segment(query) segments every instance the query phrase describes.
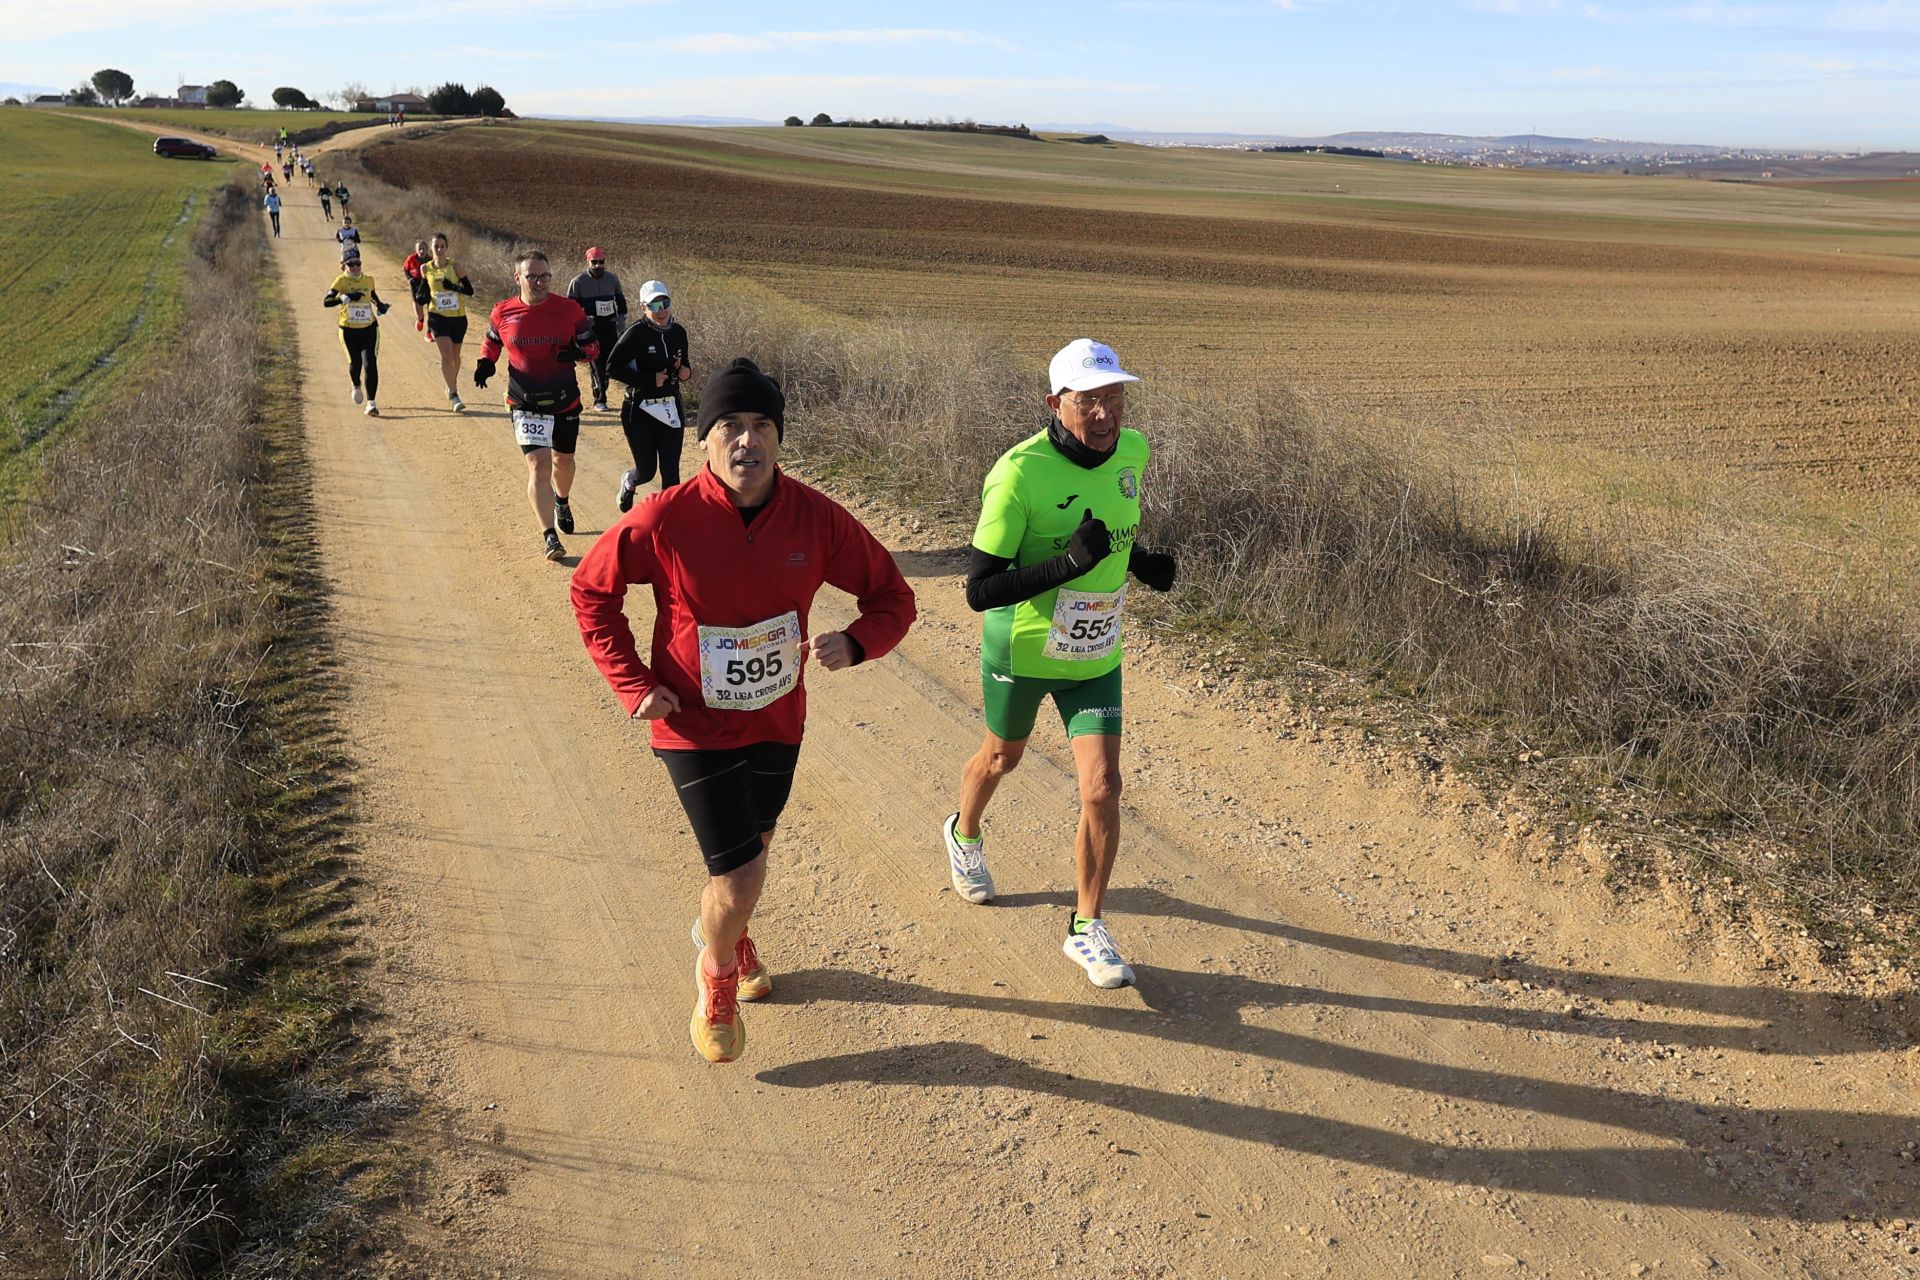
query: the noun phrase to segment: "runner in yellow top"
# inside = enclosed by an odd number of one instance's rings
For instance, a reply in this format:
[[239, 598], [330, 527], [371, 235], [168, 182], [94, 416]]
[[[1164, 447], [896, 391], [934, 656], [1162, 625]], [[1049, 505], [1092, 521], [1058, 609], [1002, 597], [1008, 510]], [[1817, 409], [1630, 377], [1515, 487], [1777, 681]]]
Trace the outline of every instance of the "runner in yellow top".
[[464, 412], [466, 407], [457, 392], [457, 381], [460, 369], [461, 349], [468, 323], [463, 298], [473, 295], [474, 289], [467, 276], [449, 257], [447, 233], [438, 232], [430, 240], [430, 258], [420, 266], [427, 318], [427, 332], [438, 348], [449, 405], [456, 412]]
[[1061, 949], [1101, 988], [1131, 985], [1135, 975], [1118, 952], [1100, 912], [1119, 844], [1122, 628], [1129, 573], [1159, 592], [1172, 588], [1174, 557], [1138, 546], [1142, 484], [1151, 451], [1141, 432], [1123, 428], [1126, 384], [1136, 381], [1106, 344], [1080, 338], [1058, 351], [1050, 364], [1049, 427], [1003, 453], [986, 477], [966, 582], [968, 605], [984, 614], [981, 663], [986, 740], [964, 768], [960, 809], [942, 827], [952, 886], [967, 902], [987, 902], [995, 892], [984, 858], [983, 816], [1001, 778], [1019, 764], [1044, 700], [1051, 698], [1066, 730], [1078, 780], [1080, 816], [1075, 843], [1077, 898]]
[[388, 310], [389, 304], [379, 299], [371, 278], [362, 273], [360, 253], [357, 247], [349, 246], [341, 254], [342, 270], [332, 283], [323, 301], [324, 307], [340, 307], [339, 330], [342, 344], [348, 355], [353, 403], [362, 404], [362, 365], [365, 369], [365, 415], [379, 416], [376, 400], [378, 385], [377, 357], [379, 341], [378, 316]]

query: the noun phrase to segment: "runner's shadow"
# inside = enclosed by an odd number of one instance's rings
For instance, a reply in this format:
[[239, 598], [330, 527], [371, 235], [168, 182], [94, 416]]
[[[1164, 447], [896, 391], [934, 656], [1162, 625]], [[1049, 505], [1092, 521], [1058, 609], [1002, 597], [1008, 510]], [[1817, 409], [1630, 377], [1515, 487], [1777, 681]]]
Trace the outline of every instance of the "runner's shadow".
[[[1669, 1042], [1750, 1048], [1762, 1028], [1778, 1028], [1797, 1039], [1766, 1046], [1768, 1051], [1823, 1055], [1876, 1051], [1884, 1046], [1851, 1025], [1869, 1019], [1920, 1040], [1920, 1008], [1908, 1008], [1909, 1001], [1884, 1001], [1877, 1009], [1864, 998], [1843, 993], [1793, 991], [1765, 986], [1738, 986], [1584, 971], [1537, 964], [1515, 955], [1496, 956], [1423, 945], [1349, 936], [1250, 916], [1183, 900], [1151, 886], [1113, 888], [1105, 899], [1112, 914], [1182, 918], [1199, 924], [1261, 935], [1369, 959], [1430, 969], [1471, 980], [1516, 981], [1559, 990], [1587, 999], [1636, 1003], [1746, 1020], [1747, 1027], [1655, 1024]], [[1071, 890], [1002, 895], [995, 902], [1008, 906], [1071, 906]], [[1597, 1017], [1593, 1027], [1617, 1035], [1623, 1019]]]
[[[1890, 1212], [1912, 1203], [1915, 1186], [1886, 1191], [1875, 1203], [1852, 1189], [1850, 1170], [1821, 1167], [1822, 1154], [1809, 1154], [1812, 1164], [1768, 1141], [1760, 1154], [1726, 1171], [1708, 1163], [1695, 1142], [1673, 1146], [1677, 1133], [1662, 1135], [1669, 1145], [1495, 1149], [1443, 1144], [1392, 1129], [1234, 1101], [1083, 1078], [975, 1045], [952, 1041], [881, 1049], [797, 1063], [757, 1073], [756, 1079], [775, 1087], [812, 1088], [844, 1083], [920, 1088], [1008, 1088], [1115, 1110], [1233, 1140], [1374, 1167], [1442, 1183], [1496, 1187], [1519, 1192], [1774, 1217], [1813, 1222]], [[1777, 1127], [1815, 1132], [1868, 1131], [1897, 1117], [1802, 1110], [1770, 1117]]]
[[[1235, 1013], [1213, 1010], [1198, 1018], [1169, 1017], [1151, 1008], [967, 994], [850, 971], [815, 969], [781, 975], [788, 1000], [841, 1000], [885, 1006], [919, 1005], [1086, 1026], [1104, 1033], [1135, 1034], [1351, 1076], [1381, 1085], [1607, 1126], [1642, 1135], [1647, 1146], [1491, 1151], [1439, 1144], [1383, 1129], [1129, 1085], [1088, 1083], [971, 1045], [915, 1046], [801, 1063], [761, 1074], [767, 1083], [801, 1088], [843, 1082], [975, 1085], [1002, 1083], [1077, 1098], [1201, 1130], [1435, 1178], [1558, 1194], [1823, 1220], [1873, 1211], [1858, 1191], [1860, 1176], [1838, 1154], [1871, 1161], [1904, 1185], [1883, 1197], [1886, 1212], [1920, 1198], [1920, 1173], [1894, 1159], [1899, 1136], [1913, 1130], [1908, 1114], [1702, 1106], [1689, 1100], [1414, 1059], [1241, 1022]], [[1705, 1165], [1704, 1155], [1720, 1151], [1741, 1153], [1728, 1170]], [[1212, 978], [1146, 971], [1143, 986], [1171, 977]]]

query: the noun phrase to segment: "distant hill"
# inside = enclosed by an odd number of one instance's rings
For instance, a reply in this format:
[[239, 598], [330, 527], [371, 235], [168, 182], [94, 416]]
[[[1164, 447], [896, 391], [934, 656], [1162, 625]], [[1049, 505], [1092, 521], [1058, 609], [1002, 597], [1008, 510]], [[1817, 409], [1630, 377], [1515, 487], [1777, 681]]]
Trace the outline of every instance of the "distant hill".
[[568, 121], [580, 121], [699, 127], [754, 127], [777, 126], [781, 121], [750, 118], [693, 115], [683, 116], [638, 116], [618, 117], [546, 114], [531, 114], [528, 118]]

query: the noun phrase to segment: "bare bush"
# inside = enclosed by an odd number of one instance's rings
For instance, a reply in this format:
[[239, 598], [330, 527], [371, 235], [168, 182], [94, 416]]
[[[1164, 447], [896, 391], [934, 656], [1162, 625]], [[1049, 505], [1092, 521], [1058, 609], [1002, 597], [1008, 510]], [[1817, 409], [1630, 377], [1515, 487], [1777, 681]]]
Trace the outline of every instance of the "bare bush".
[[230, 1020], [261, 948], [253, 877], [270, 863], [271, 754], [258, 706], [269, 691], [287, 600], [260, 495], [268, 451], [253, 415], [263, 357], [259, 287], [263, 247], [249, 191], [234, 186], [221, 191], [193, 246], [183, 332], [165, 361], [45, 459], [0, 546], [0, 957], [0, 1272], [88, 1277], [200, 1276], [247, 1239], [238, 1217], [255, 1213], [247, 1180], [261, 1176], [262, 1151], [238, 1149], [256, 1124], [275, 1129], [268, 1090], [244, 1079], [248, 1047], [233, 1041]]

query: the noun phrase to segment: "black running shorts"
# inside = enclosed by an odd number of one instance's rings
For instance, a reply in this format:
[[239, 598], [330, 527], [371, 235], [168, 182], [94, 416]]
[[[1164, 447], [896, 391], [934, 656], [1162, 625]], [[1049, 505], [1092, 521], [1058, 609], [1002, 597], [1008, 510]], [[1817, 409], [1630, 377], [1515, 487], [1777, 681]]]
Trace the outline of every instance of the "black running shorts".
[[[551, 449], [557, 453], [570, 455], [576, 452], [581, 416], [577, 408], [570, 413], [555, 416]], [[528, 454], [546, 446], [521, 444], [522, 454]]]
[[717, 750], [655, 750], [673, 781], [710, 875], [722, 875], [746, 865], [761, 853], [761, 834], [773, 831], [788, 799], [800, 749], [799, 744], [759, 743], [743, 747]]
[[432, 338], [448, 337], [457, 345], [462, 344], [467, 330], [468, 320], [466, 316], [445, 316], [429, 311], [427, 315], [427, 332]]

